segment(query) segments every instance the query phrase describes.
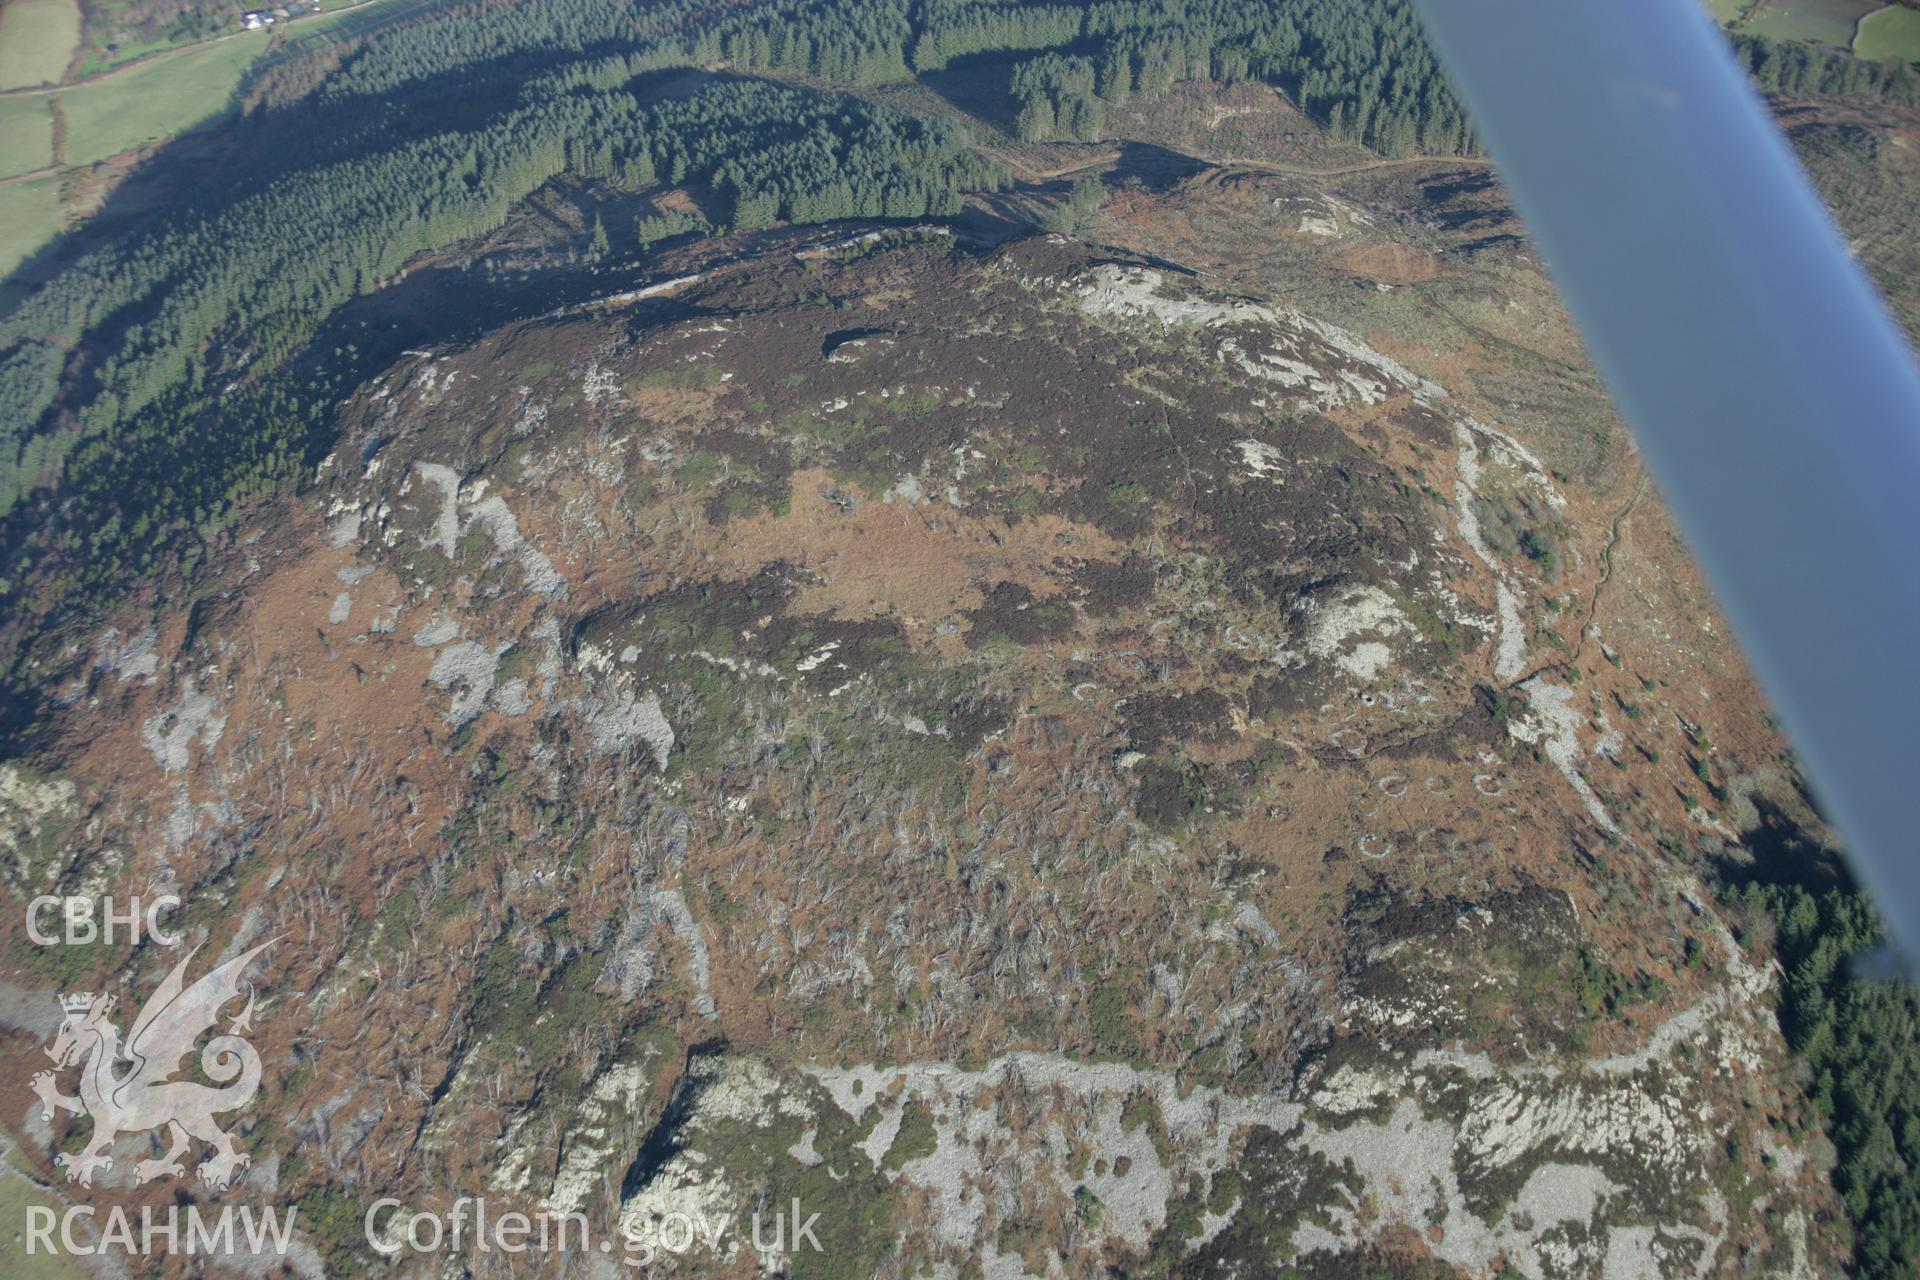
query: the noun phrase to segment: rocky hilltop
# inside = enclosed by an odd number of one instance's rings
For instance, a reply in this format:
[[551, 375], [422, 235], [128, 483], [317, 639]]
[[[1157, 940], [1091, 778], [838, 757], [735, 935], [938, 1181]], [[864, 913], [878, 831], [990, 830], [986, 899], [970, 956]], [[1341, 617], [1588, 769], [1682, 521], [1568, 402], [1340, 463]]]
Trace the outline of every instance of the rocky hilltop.
[[[375, 1255], [359, 1225], [376, 1195], [428, 1206], [459, 1192], [643, 1231], [681, 1211], [739, 1218], [797, 1200], [821, 1244], [760, 1255], [739, 1235], [687, 1254], [692, 1273], [878, 1276], [1396, 1274], [1803, 1275], [1835, 1267], [1830, 1188], [1769, 1002], [1776, 974], [1738, 941], [1703, 872], [1767, 816], [1809, 823], [1780, 740], [1485, 171], [1431, 164], [1330, 182], [1218, 168], [1116, 194], [1092, 246], [1052, 235], [981, 244], [933, 227], [758, 244], [613, 297], [407, 357], [350, 399], [344, 433], [304, 494], [265, 506], [195, 597], [130, 607], [58, 676], [54, 754], [0, 771], [12, 891], [176, 892], [208, 958], [276, 937], [253, 1023], [265, 1068], [242, 1194], [303, 1206], [301, 1270], [441, 1274], [442, 1258]], [[18, 1162], [49, 1181], [84, 1125], [43, 1119], [26, 1085], [60, 988], [154, 983], [177, 957], [154, 946], [111, 953], [112, 967], [21, 946], [9, 985], [8, 1115], [26, 1117]], [[142, 1134], [100, 1182], [132, 1204], [164, 1195], [131, 1182]], [[553, 1275], [618, 1262], [544, 1259]]]

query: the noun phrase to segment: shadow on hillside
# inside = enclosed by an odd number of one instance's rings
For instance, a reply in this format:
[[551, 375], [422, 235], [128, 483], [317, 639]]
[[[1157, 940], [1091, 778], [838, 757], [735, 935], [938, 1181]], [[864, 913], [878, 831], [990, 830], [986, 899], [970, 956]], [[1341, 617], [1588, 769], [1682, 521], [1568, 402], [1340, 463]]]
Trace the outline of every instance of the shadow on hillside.
[[1105, 176], [1108, 186], [1135, 181], [1151, 190], [1164, 190], [1175, 186], [1212, 167], [1205, 162], [1182, 152], [1154, 144], [1130, 141], [1123, 143], [1120, 158]]
[[1759, 821], [1741, 834], [1747, 858], [1741, 858], [1736, 851], [1715, 859], [1715, 871], [1723, 882], [1735, 889], [1744, 888], [1747, 884], [1793, 886], [1815, 894], [1834, 889], [1857, 890], [1839, 850], [1816, 829], [1821, 825], [1810, 797], [1803, 792], [1797, 797], [1808, 812], [1798, 817], [1792, 810], [1802, 807], [1791, 800], [1784, 804], [1760, 793], [1751, 797]]
[[1011, 95], [1012, 69], [1024, 55], [993, 52], [965, 56], [954, 60], [943, 70], [919, 74], [916, 79], [959, 111], [1011, 137], [1016, 133], [1016, 114]]

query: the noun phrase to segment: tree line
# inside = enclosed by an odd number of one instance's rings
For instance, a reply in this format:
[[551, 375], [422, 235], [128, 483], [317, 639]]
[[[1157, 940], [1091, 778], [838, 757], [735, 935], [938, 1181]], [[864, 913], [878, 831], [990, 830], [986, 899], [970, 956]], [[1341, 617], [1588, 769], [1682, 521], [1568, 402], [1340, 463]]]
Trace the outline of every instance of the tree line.
[[1292, 0], [1249, 6], [1225, 0], [1112, 0], [1070, 9], [936, 0], [927, 5], [911, 58], [916, 71], [943, 69], [959, 59], [983, 51], [1042, 51], [1016, 65], [1011, 84], [1019, 133], [1031, 139], [1100, 137], [1106, 107], [1160, 96], [1178, 82], [1206, 79], [1229, 83], [1252, 78], [1281, 86], [1308, 113], [1336, 133], [1386, 154], [1470, 154], [1477, 145], [1462, 108], [1448, 86], [1411, 8], [1402, 0]]
[[1909, 65], [1868, 62], [1845, 53], [1798, 42], [1781, 41], [1741, 32], [1733, 37], [1734, 48], [1759, 87], [1766, 92], [1799, 97], [1827, 96], [1856, 98], [1905, 106], [1920, 106], [1920, 78]]
[[1873, 981], [1854, 975], [1853, 960], [1886, 942], [1883, 929], [1867, 899], [1845, 888], [1813, 892], [1795, 885], [1748, 885], [1744, 900], [1767, 911], [1776, 926], [1776, 950], [1785, 973], [1781, 1023], [1789, 1043], [1806, 1061], [1812, 1073], [1811, 1095], [1816, 1109], [1826, 1118], [1838, 1153], [1834, 1182], [1856, 1231], [1856, 1264], [1866, 1280], [1893, 1280], [1912, 1276], [1920, 1255], [1920, 1001], [1905, 981]]

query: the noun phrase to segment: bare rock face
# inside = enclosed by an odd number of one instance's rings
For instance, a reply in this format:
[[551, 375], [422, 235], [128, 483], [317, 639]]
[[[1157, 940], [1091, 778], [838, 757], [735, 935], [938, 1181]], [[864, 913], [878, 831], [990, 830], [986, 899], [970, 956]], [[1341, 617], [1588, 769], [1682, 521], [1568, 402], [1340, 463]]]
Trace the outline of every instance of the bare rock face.
[[[115, 867], [113, 887], [172, 885], [217, 952], [237, 921], [278, 940], [254, 1022], [275, 1121], [256, 1130], [282, 1195], [482, 1193], [647, 1239], [677, 1213], [724, 1224], [684, 1253], [697, 1274], [1257, 1275], [1367, 1264], [1537, 1276], [1711, 1275], [1807, 1265], [1820, 1171], [1758, 1154], [1795, 1145], [1769, 970], [1735, 945], [1686, 854], [1737, 833], [1698, 793], [1696, 757], [1726, 778], [1756, 770], [1779, 746], [1624, 450], [1542, 432], [1512, 392], [1512, 342], [1574, 349], [1530, 263], [1420, 253], [1419, 287], [1448, 271], [1477, 327], [1429, 335], [1369, 277], [1363, 303], [1300, 271], [1288, 292], [1220, 251], [1212, 275], [1038, 238], [976, 251], [902, 233], [837, 258], [746, 257], [657, 299], [639, 293], [407, 359], [360, 392], [310, 491], [282, 501], [196, 613], [119, 626], [65, 699], [58, 766], [0, 768], [0, 857], [21, 893], [82, 865]], [[1387, 235], [1353, 199], [1251, 192], [1240, 184], [1191, 190], [1190, 227], [1260, 216], [1333, 264]], [[9, 1020], [74, 976], [44, 969], [0, 1000]], [[751, 1235], [752, 1215], [793, 1204], [812, 1232]], [[1531, 309], [1533, 330], [1481, 301], [1492, 280]], [[353, 1233], [315, 1243], [329, 1258], [372, 1259]]]

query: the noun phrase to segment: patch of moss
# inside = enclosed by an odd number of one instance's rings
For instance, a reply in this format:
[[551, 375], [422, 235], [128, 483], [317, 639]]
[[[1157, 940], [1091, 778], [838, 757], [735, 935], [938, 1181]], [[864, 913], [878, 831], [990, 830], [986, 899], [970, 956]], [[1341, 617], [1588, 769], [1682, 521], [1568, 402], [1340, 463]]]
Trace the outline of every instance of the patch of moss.
[[909, 1101], [903, 1109], [900, 1126], [882, 1161], [883, 1168], [897, 1172], [908, 1162], [931, 1154], [936, 1150], [938, 1139], [932, 1115], [925, 1105], [917, 1101]]

